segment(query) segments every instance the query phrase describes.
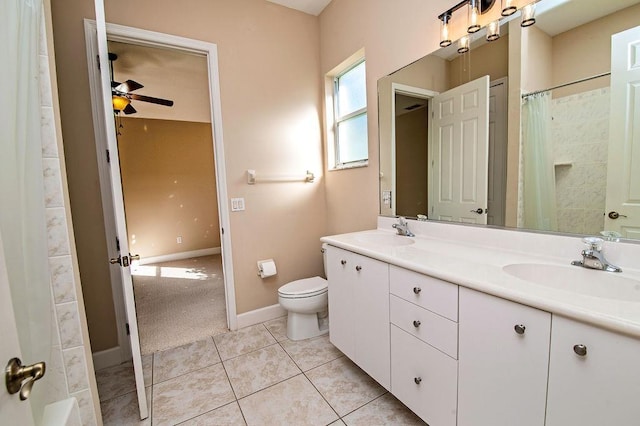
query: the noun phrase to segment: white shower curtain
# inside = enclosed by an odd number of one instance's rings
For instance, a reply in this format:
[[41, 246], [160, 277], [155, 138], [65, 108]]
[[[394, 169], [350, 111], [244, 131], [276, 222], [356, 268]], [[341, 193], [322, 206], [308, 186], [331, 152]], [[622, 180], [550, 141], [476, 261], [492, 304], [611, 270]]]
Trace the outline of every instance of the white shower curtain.
[[553, 161], [553, 146], [551, 136], [551, 115], [550, 110], [551, 92], [545, 92], [529, 96], [523, 100], [522, 160], [523, 172], [522, 197], [523, 210], [522, 219], [524, 228], [557, 232], [556, 194], [555, 185], [555, 173]]
[[[48, 265], [48, 256], [44, 198], [41, 133], [41, 111], [39, 59], [39, 45], [43, 5], [41, 0], [1, 0], [0, 5], [0, 44], [4, 47], [0, 64], [0, 93], [2, 97], [0, 109], [0, 233], [2, 240], [22, 353], [22, 362], [29, 364], [50, 359], [52, 347], [52, 307]], [[30, 402], [37, 420], [41, 414], [42, 407], [51, 396], [46, 375], [34, 389]], [[45, 72], [42, 78], [50, 78]]]

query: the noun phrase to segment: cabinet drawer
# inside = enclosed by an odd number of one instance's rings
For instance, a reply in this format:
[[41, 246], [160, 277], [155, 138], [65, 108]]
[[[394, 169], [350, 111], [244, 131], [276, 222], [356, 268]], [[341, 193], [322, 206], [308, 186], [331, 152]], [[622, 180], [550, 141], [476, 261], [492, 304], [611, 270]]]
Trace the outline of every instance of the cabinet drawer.
[[421, 307], [408, 302], [393, 295], [390, 295], [390, 319], [391, 323], [451, 356], [457, 359], [458, 355], [458, 324], [451, 320], [436, 314]]
[[403, 403], [430, 425], [445, 426], [456, 426], [457, 394], [457, 362], [453, 359], [395, 326], [391, 324], [391, 351], [392, 371], [391, 392]]
[[401, 268], [394, 266], [390, 266], [390, 292], [395, 295], [454, 321], [458, 321], [458, 286], [435, 278]]

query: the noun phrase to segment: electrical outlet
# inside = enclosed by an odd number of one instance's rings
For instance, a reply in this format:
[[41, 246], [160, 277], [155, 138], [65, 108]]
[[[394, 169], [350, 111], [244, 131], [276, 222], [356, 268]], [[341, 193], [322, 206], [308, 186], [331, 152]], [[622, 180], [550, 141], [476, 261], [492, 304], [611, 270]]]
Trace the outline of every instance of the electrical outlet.
[[182, 236], [177, 236], [176, 240], [177, 242], [177, 244], [182, 244], [183, 240], [182, 241]]
[[231, 198], [231, 210], [232, 212], [239, 211], [244, 211], [245, 209], [245, 203], [244, 198]]

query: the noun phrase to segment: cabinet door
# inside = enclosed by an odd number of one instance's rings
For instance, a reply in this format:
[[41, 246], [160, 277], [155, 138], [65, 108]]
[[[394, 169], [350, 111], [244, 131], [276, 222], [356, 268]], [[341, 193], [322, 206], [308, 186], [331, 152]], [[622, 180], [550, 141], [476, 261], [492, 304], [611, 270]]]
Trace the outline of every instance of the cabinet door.
[[353, 275], [351, 271], [355, 269], [351, 253], [334, 247], [326, 247], [328, 289], [330, 341], [334, 345], [355, 362], [355, 332], [354, 325], [356, 312], [353, 305], [354, 291]]
[[549, 351], [551, 315], [546, 312], [464, 288], [460, 288], [459, 323], [459, 378], [458, 401], [458, 426], [477, 426], [524, 425], [540, 426], [544, 424]]
[[[635, 339], [553, 315], [552, 328], [547, 417], [546, 426], [564, 426], [568, 425], [593, 426], [611, 425], [622, 426], [640, 424], [640, 341]], [[585, 346], [574, 348], [577, 344]]]
[[354, 274], [354, 287], [353, 300], [349, 308], [356, 311], [354, 326], [356, 345], [356, 361], [359, 366], [386, 389], [390, 389], [390, 348], [389, 299], [389, 265], [367, 257], [354, 254], [353, 259], [355, 266], [353, 270]]
[[392, 393], [408, 407], [429, 424], [435, 426], [456, 426], [456, 409], [457, 361], [392, 324], [391, 328], [392, 376]]

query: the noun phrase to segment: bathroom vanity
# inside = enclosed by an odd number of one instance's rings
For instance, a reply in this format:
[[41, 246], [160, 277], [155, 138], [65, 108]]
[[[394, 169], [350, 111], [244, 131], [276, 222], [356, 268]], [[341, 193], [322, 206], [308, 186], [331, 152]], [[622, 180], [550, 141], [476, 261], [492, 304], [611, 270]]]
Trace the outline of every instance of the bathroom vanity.
[[[427, 223], [413, 225], [421, 228], [415, 238], [394, 235], [388, 219], [381, 218], [381, 229], [321, 238], [328, 245], [326, 262], [329, 287], [330, 340], [333, 344], [431, 426], [569, 425], [635, 425], [640, 421], [640, 273], [624, 265], [622, 274], [599, 271], [569, 265], [580, 254], [581, 244], [578, 238], [521, 233], [517, 236], [487, 229]], [[542, 241], [554, 247], [543, 251], [525, 249]], [[636, 256], [639, 247], [628, 244], [624, 256]], [[616, 247], [607, 246], [618, 261], [624, 255]]]

